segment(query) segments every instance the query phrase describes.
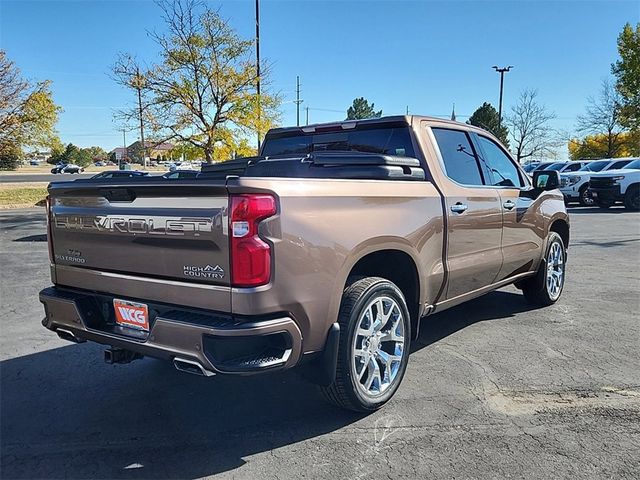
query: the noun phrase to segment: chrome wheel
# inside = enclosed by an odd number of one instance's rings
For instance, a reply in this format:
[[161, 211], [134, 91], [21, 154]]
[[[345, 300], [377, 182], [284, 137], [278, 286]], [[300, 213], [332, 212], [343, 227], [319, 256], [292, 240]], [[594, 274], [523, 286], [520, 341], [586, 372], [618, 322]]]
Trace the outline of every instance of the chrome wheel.
[[547, 265], [546, 286], [549, 297], [554, 301], [558, 299], [562, 290], [564, 279], [564, 269], [565, 267], [563, 246], [557, 241], [552, 244], [547, 257]]
[[592, 206], [596, 203], [595, 202], [594, 198], [589, 194], [588, 189], [589, 188], [583, 188], [583, 189], [580, 193], [580, 203], [584, 206]]
[[379, 396], [393, 384], [398, 375], [405, 352], [405, 331], [403, 313], [395, 299], [385, 296], [373, 298], [363, 311], [358, 320], [352, 346], [352, 374], [358, 390], [366, 397], [370, 398]]

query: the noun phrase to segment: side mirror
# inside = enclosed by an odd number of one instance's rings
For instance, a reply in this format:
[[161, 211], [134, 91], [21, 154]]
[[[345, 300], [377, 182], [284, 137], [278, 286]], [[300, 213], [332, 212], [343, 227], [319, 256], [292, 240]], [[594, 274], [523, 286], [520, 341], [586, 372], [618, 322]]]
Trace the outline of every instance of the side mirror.
[[539, 171], [533, 171], [533, 184], [534, 188], [544, 191], [552, 190], [556, 189], [560, 187], [560, 176], [557, 171], [549, 170], [543, 170]]

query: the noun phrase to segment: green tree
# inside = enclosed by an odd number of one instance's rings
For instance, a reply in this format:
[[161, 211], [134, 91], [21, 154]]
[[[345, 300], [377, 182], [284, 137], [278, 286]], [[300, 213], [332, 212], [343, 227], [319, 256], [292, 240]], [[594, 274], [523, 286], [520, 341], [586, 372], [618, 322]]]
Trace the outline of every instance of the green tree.
[[55, 159], [60, 157], [60, 155], [64, 152], [65, 148], [64, 144], [63, 144], [58, 136], [52, 138], [51, 142], [48, 147], [50, 151], [51, 155], [47, 161], [48, 163], [53, 164], [57, 163]]
[[618, 52], [621, 58], [612, 65], [612, 72], [616, 78], [616, 88], [622, 98], [620, 111], [622, 124], [626, 127], [635, 130], [640, 129], [640, 23], [638, 23], [634, 29], [631, 24], [627, 23], [624, 27], [618, 38]]
[[148, 123], [154, 135], [164, 140], [174, 140], [187, 143], [202, 150], [207, 161], [212, 162], [216, 156], [215, 149], [232, 141], [239, 144], [242, 139], [257, 132], [262, 136], [279, 118], [280, 96], [268, 92], [269, 69], [265, 63], [260, 65], [261, 94], [257, 95], [256, 86], [258, 78], [254, 52], [254, 39], [242, 39], [231, 26], [215, 11], [199, 0], [164, 0], [159, 2], [165, 23], [164, 33], [152, 34], [160, 53], [160, 61], [144, 69], [129, 55], [121, 56], [114, 67], [114, 73], [118, 83], [131, 88], [134, 79], [142, 77], [145, 81], [136, 83], [144, 97], [144, 109], [143, 120]]
[[508, 128], [503, 124], [501, 124], [498, 112], [490, 103], [484, 102], [471, 116], [466, 123], [472, 125], [482, 128], [490, 132], [496, 137], [508, 148], [509, 146], [509, 142], [508, 138], [509, 132]]
[[18, 146], [12, 143], [5, 143], [0, 145], [0, 170], [14, 170], [18, 167], [22, 154], [22, 152]]
[[4, 50], [0, 50], [0, 145], [4, 151], [16, 152], [26, 147], [40, 148], [49, 146], [55, 136], [55, 127], [61, 108], [54, 103], [50, 87], [51, 81], [44, 81], [34, 84], [22, 78], [19, 70], [14, 63], [8, 59]]
[[351, 120], [373, 118], [378, 118], [382, 116], [382, 109], [376, 112], [374, 103], [369, 104], [369, 102], [363, 97], [358, 97], [353, 100], [353, 104], [347, 110], [347, 120]]
[[86, 149], [91, 158], [92, 161], [106, 160], [108, 156], [108, 153], [102, 148], [98, 146], [93, 146]]
[[56, 164], [59, 163], [75, 164], [81, 166], [86, 166], [92, 163], [93, 158], [92, 155], [92, 149], [95, 147], [85, 148], [80, 148], [70, 142], [62, 152], [57, 153], [51, 156], [48, 162]]

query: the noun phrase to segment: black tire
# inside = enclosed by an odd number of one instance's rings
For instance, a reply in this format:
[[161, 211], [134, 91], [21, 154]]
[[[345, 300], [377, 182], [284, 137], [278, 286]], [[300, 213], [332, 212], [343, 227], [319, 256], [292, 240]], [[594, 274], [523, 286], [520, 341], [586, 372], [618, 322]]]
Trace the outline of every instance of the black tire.
[[[330, 386], [320, 388], [326, 400], [339, 407], [360, 412], [370, 412], [381, 408], [396, 392], [403, 378], [408, 362], [411, 333], [409, 312], [403, 294], [397, 286], [388, 280], [376, 276], [350, 280], [343, 293], [338, 319], [340, 327], [340, 335], [337, 366], [335, 380]], [[404, 343], [402, 347], [402, 355], [393, 381], [376, 397], [367, 396], [360, 390], [366, 386], [358, 387], [356, 383], [361, 381], [356, 378], [352, 368], [354, 337], [359, 326], [361, 317], [371, 302], [380, 297], [385, 297], [394, 300], [402, 316]], [[361, 371], [370, 369], [368, 361]]]
[[593, 206], [595, 202], [594, 201], [592, 197], [588, 194], [588, 183], [587, 183], [580, 188], [579, 193], [579, 202], [581, 206]]
[[[541, 306], [548, 306], [554, 304], [561, 296], [565, 281], [566, 275], [565, 269], [566, 265], [566, 250], [564, 244], [560, 235], [555, 232], [549, 232], [547, 240], [547, 245], [544, 257], [535, 276], [522, 282], [522, 290], [526, 300], [532, 305]], [[551, 250], [556, 244], [559, 245], [562, 256], [562, 278], [557, 295], [550, 293], [550, 288], [547, 281], [547, 269], [548, 261]]]
[[624, 198], [624, 202], [625, 208], [629, 210], [636, 211], [640, 210], [640, 185], [633, 185], [628, 188]]
[[601, 200], [597, 200], [596, 203], [599, 208], [604, 209], [608, 209], [614, 204], [611, 202]]

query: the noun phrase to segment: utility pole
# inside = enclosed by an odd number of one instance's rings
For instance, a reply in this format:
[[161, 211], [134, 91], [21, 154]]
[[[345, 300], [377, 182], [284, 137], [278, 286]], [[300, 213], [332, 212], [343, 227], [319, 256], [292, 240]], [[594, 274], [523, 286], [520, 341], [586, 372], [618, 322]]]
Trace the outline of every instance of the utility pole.
[[498, 128], [500, 128], [502, 119], [502, 109], [503, 93], [504, 73], [509, 72], [513, 66], [509, 66], [500, 68], [494, 65], [492, 68], [497, 72], [500, 73], [500, 82], [499, 105], [499, 121]]
[[407, 104], [406, 109], [406, 114], [408, 117], [409, 113], [409, 107]]
[[121, 168], [121, 161], [124, 155], [125, 160], [127, 156], [126, 136], [126, 129], [124, 128], [122, 129], [123, 137], [123, 151], [122, 155], [118, 159], [118, 170], [122, 169]]
[[257, 141], [258, 151], [260, 150], [261, 144], [260, 128], [261, 112], [260, 87], [260, 44], [259, 13], [259, 0], [255, 0], [255, 10], [256, 32], [256, 59], [257, 81], [256, 85], [257, 99], [257, 109], [258, 107], [257, 116], [258, 121], [257, 130]]
[[307, 105], [306, 110], [306, 125], [309, 125], [309, 108]]
[[304, 100], [300, 100], [300, 85], [299, 76], [297, 76], [296, 79], [296, 101], [293, 102], [296, 104], [297, 110], [297, 126], [300, 126], [300, 105], [303, 101]]
[[142, 97], [141, 93], [143, 86], [143, 79], [140, 73], [139, 68], [136, 68], [135, 85], [133, 86], [137, 89], [138, 103], [138, 110], [140, 125], [140, 132], [142, 147], [143, 163], [143, 167], [145, 170], [147, 166], [146, 157], [146, 147], [144, 135], [143, 114]]

